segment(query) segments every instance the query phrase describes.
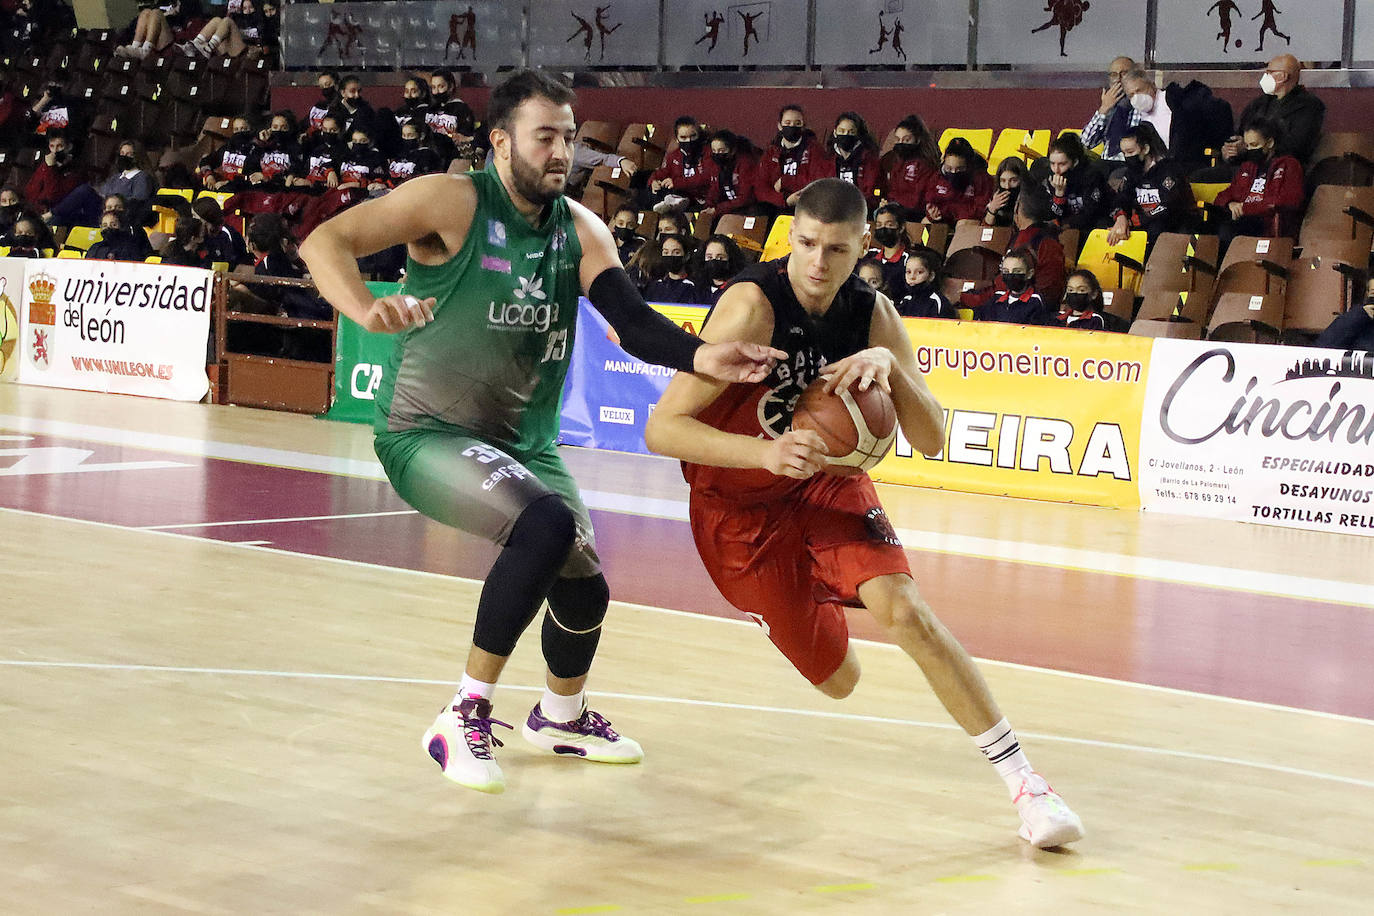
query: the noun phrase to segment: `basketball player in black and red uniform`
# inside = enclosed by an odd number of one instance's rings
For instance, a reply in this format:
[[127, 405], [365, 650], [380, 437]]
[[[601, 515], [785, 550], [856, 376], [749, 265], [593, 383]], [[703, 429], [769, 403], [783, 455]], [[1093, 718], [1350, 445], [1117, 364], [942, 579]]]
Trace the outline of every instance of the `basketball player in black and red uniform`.
[[931, 457], [943, 449], [943, 412], [921, 375], [906, 331], [892, 303], [852, 274], [865, 248], [866, 201], [857, 187], [836, 178], [807, 185], [797, 201], [789, 257], [756, 265], [737, 276], [709, 315], [701, 336], [708, 341], [736, 340], [767, 344], [788, 354], [760, 384], [723, 384], [679, 372], [651, 414], [645, 437], [652, 450], [681, 459], [690, 489], [690, 522], [701, 557], [722, 595], [757, 622], [802, 675], [829, 697], [844, 698], [855, 688], [861, 670], [848, 636], [844, 607], [865, 607], [921, 669], [948, 713], [971, 735], [1005, 782], [1022, 820], [1020, 836], [1037, 847], [1053, 847], [1082, 838], [1082, 822], [1031, 766], [972, 659], [938, 619], [917, 590], [905, 554], [866, 474], [844, 477], [819, 474], [826, 460], [823, 442], [815, 432], [791, 429], [792, 410], [805, 387], [824, 374], [829, 389], [878, 386], [890, 393], [907, 440]]

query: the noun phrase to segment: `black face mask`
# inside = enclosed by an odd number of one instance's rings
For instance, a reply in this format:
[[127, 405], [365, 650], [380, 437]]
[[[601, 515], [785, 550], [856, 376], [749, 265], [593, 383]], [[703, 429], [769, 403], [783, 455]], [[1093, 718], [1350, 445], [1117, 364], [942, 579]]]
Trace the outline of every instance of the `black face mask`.
[[897, 156], [902, 159], [909, 159], [914, 158], [917, 154], [917, 148], [916, 144], [908, 143], [899, 143], [894, 145], [893, 149]]
[[443, 105], [449, 98], [450, 92], [446, 91], [442, 92], [436, 92], [432, 91], [431, 96], [432, 102], [437, 105]]
[[895, 227], [880, 227], [874, 229], [872, 233], [874, 240], [880, 245], [885, 248], [895, 248], [900, 240], [901, 230]]
[[418, 138], [402, 138], [402, 148], [408, 151], [413, 151], [418, 150], [420, 146], [420, 142]]
[[1082, 292], [1069, 292], [1064, 295], [1063, 304], [1065, 308], [1075, 312], [1079, 312], [1089, 310], [1091, 301], [1090, 294]]
[[1004, 284], [1010, 292], [1018, 294], [1026, 290], [1030, 283], [1030, 278], [1024, 274], [1014, 273], [1003, 271], [1000, 275]]
[[634, 240], [637, 235], [633, 227], [615, 227], [612, 231], [617, 242], [621, 244], [627, 244]]
[[833, 137], [833, 142], [837, 151], [843, 155], [848, 155], [854, 152], [860, 144], [860, 138], [856, 135], [841, 135]]
[[702, 148], [702, 141], [700, 137], [684, 142], [679, 140], [679, 148], [685, 157], [691, 159], [695, 159], [699, 154]]
[[1260, 149], [1247, 149], [1242, 151], [1239, 158], [1242, 163], [1249, 163], [1262, 164], [1266, 162], [1268, 158], [1268, 153], [1262, 148]]
[[952, 173], [948, 172], [943, 173], [945, 179], [952, 189], [958, 192], [962, 192], [968, 188], [972, 179], [971, 174], [966, 170], [964, 171]]
[[1124, 164], [1129, 174], [1133, 177], [1138, 177], [1144, 174], [1145, 168], [1144, 160], [1142, 156], [1126, 156], [1124, 160]]
[[291, 140], [293, 133], [289, 130], [273, 130], [270, 135], [273, 142], [279, 145], [285, 144]]
[[253, 134], [250, 130], [243, 130], [232, 133], [231, 142], [241, 145], [251, 142]]
[[350, 149], [356, 152], [360, 152], [365, 151], [371, 148], [371, 142], [366, 142], [353, 141], [348, 144]]
[[341, 135], [337, 132], [328, 132], [322, 131], [319, 135], [320, 139], [319, 143], [323, 146], [335, 146], [339, 141]]
[[726, 152], [713, 152], [711, 155], [716, 164], [722, 168], [729, 166], [733, 160], [733, 154]]
[[733, 275], [729, 261], [725, 259], [709, 259], [705, 261], [705, 269], [709, 278], [715, 281], [723, 281], [729, 278]]
[[999, 212], [1003, 212], [1008, 214], [1012, 213], [1015, 207], [1021, 188], [1019, 187], [1009, 189], [1005, 189], [1009, 196], [1007, 202]]
[[337, 88], [321, 88], [321, 97], [325, 106], [331, 105], [336, 98], [337, 98], [338, 92]]
[[781, 128], [780, 133], [782, 139], [787, 142], [792, 143], [799, 141], [802, 135], [803, 128], [799, 126], [786, 126]]
[[14, 236], [14, 247], [21, 248], [36, 248], [38, 240], [36, 236], [27, 234], [22, 234]]
[[665, 255], [661, 258], [663, 266], [668, 273], [676, 273], [681, 271], [686, 261], [686, 255]]
[[101, 239], [107, 242], [114, 242], [124, 234], [122, 229], [116, 228], [103, 228], [101, 231]]
[[0, 205], [0, 216], [9, 220], [13, 220], [18, 210], [18, 205]]
[[116, 157], [115, 164], [116, 168], [120, 171], [127, 171], [133, 168], [134, 162], [132, 156], [125, 155], [121, 155]]

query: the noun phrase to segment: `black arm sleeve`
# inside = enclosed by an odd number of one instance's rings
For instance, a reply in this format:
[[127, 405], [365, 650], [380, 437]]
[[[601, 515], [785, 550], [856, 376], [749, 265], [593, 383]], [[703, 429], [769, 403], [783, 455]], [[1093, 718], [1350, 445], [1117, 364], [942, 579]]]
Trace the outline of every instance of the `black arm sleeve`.
[[588, 291], [588, 297], [592, 304], [609, 322], [621, 338], [621, 346], [631, 355], [648, 362], [688, 372], [692, 372], [695, 352], [704, 342], [686, 332], [649, 306], [622, 268], [614, 267], [605, 270], [596, 277]]

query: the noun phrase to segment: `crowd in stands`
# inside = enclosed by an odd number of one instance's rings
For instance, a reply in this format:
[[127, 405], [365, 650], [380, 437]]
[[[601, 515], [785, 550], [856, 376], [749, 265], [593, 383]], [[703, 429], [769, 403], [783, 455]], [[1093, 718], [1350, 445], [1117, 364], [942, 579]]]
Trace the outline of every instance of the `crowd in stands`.
[[[844, 111], [826, 127], [811, 127], [803, 105], [789, 103], [778, 112], [776, 133], [761, 147], [735, 130], [705, 125], [692, 115], [677, 117], [660, 160], [640, 168], [632, 157], [579, 142], [570, 169], [570, 188], [582, 189], [596, 168], [617, 167], [630, 178], [619, 206], [603, 210], [631, 276], [651, 301], [714, 304], [731, 277], [759, 255], [757, 246], [713, 229], [725, 217], [753, 217], [765, 225], [791, 210], [802, 187], [824, 176], [856, 184], [871, 201], [871, 247], [859, 273], [909, 316], [953, 317], [966, 308], [976, 320], [1124, 331], [1120, 320], [1104, 315], [1101, 284], [1091, 273], [1071, 272], [1078, 244], [1094, 230], [1105, 230], [1112, 245], [1143, 231], [1149, 247], [1163, 232], [1216, 233], [1224, 250], [1236, 236], [1296, 237], [1310, 190], [1305, 173], [1321, 133], [1324, 104], [1302, 85], [1298, 60], [1284, 53], [1268, 63], [1252, 100], [1235, 119], [1229, 105], [1199, 81], [1162, 85], [1128, 57], [1111, 62], [1099, 109], [1087, 114], [1082, 131], [1063, 131], [1041, 156], [1019, 152], [992, 164], [963, 136], [940, 145], [918, 113], [875, 119], [893, 125], [882, 135], [860, 111]], [[0, 118], [37, 157], [21, 182], [14, 171], [0, 199], [0, 243], [14, 255], [53, 253], [72, 228], [94, 226], [99, 237], [84, 256], [124, 260], [158, 257], [165, 263], [300, 272], [287, 249], [326, 218], [418, 176], [482, 167], [489, 152], [476, 113], [460, 98], [455, 73], [440, 70], [406, 79], [400, 105], [376, 108], [356, 76], [319, 73], [319, 98], [304, 111], [232, 110], [223, 136], [203, 135], [189, 160], [185, 149], [148, 152], [134, 137], [122, 138], [103, 161], [81, 156], [78, 142], [96, 114], [53, 73], [33, 98], [16, 99], [14, 74], [0, 73]], [[206, 10], [195, 0], [147, 1], [109, 54], [145, 61], [161, 53], [211, 59], [273, 53], [278, 6], [265, 0], [235, 0]], [[956, 227], [968, 221], [1012, 234], [993, 282], [962, 291], [948, 288], [941, 251], [922, 244], [932, 227]], [[405, 267], [401, 247], [364, 259], [366, 274], [395, 280]], [[5, 19], [5, 40], [37, 29], [30, 0], [21, 0]], [[1212, 204], [1199, 208], [1192, 185], [1200, 180], [1227, 185]]]

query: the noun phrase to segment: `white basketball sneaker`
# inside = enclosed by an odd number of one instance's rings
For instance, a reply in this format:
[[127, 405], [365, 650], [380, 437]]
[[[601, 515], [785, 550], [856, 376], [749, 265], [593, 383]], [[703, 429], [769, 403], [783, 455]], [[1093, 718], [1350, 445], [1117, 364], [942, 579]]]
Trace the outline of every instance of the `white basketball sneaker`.
[[618, 734], [604, 717], [584, 706], [580, 718], [567, 722], [553, 722], [543, 715], [540, 705], [535, 704], [522, 730], [523, 737], [535, 746], [558, 755], [576, 756], [589, 761], [628, 764], [639, 763], [643, 758], [643, 750], [637, 742]]
[[1032, 845], [1041, 849], [1059, 846], [1079, 840], [1085, 835], [1081, 820], [1054, 791], [1040, 774], [1031, 772], [1024, 778], [1019, 792], [1012, 802], [1023, 820], [1018, 835]]
[[504, 743], [492, 735], [492, 725], [500, 725], [508, 729], [513, 727], [491, 717], [492, 704], [485, 698], [469, 697], [457, 705], [442, 711], [424, 736], [423, 745], [426, 751], [440, 766], [444, 776], [460, 785], [486, 793], [497, 794], [505, 790], [504, 777], [492, 754], [492, 745], [499, 747]]

